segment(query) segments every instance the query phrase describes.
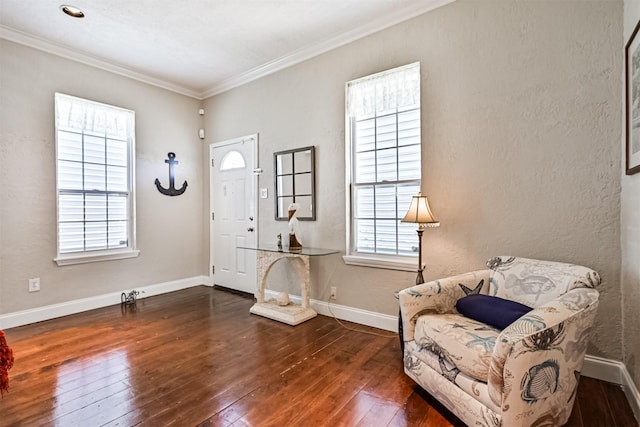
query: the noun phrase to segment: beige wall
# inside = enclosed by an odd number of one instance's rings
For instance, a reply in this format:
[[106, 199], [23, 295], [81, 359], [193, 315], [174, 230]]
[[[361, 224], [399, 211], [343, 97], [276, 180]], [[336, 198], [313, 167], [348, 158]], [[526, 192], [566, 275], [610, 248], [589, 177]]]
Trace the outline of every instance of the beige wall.
[[[460, 0], [445, 7], [205, 101], [207, 144], [256, 132], [260, 133], [260, 167], [265, 169], [258, 186], [269, 188], [269, 199], [260, 201], [259, 225], [261, 242], [274, 242], [277, 233], [286, 231], [286, 224], [273, 220], [273, 186], [272, 153], [281, 150], [315, 144], [317, 156], [317, 221], [300, 223], [307, 245], [345, 250], [344, 123], [344, 83], [352, 79], [419, 60], [422, 68], [423, 154], [423, 188], [442, 227], [425, 232], [426, 280], [484, 267], [485, 259], [500, 254], [558, 260], [586, 265], [598, 270], [603, 278], [601, 305], [589, 354], [619, 360], [622, 356], [620, 302], [620, 199], [621, 77], [622, 2], [602, 1], [576, 2], [539, 1], [515, 2], [510, 0], [482, 2]], [[338, 304], [389, 314], [398, 312], [393, 292], [414, 283], [415, 273], [347, 266], [338, 255], [313, 262], [312, 298], [327, 300], [330, 286], [338, 286]]]
[[[622, 156], [621, 235], [622, 257], [622, 291], [623, 361], [631, 375], [637, 388], [640, 388], [640, 248], [640, 174], [625, 176], [625, 136], [623, 123], [622, 150]], [[624, 45], [628, 41], [634, 28], [640, 19], [640, 2], [634, 1], [624, 1]], [[639, 33], [636, 37], [640, 37]]]
[[[202, 120], [198, 113], [199, 101], [4, 40], [0, 42], [0, 314], [197, 276], [206, 272], [206, 264], [202, 265], [202, 185], [201, 142], [196, 134]], [[127, 108], [136, 111], [136, 159], [137, 241], [141, 256], [131, 259], [59, 267], [52, 261], [56, 254], [56, 206], [54, 116], [54, 95], [57, 91]], [[160, 178], [164, 185], [168, 185], [168, 170], [164, 161], [169, 151], [175, 151], [179, 162], [175, 179], [188, 181], [189, 189], [180, 197], [162, 196], [154, 186], [154, 178]], [[30, 277], [40, 277], [42, 290], [38, 293], [27, 293], [28, 281]]]
[[[426, 280], [482, 267], [488, 256], [504, 254], [552, 259], [588, 265], [600, 271], [604, 280], [598, 325], [588, 353], [625, 362], [638, 385], [639, 368], [637, 359], [639, 251], [635, 238], [640, 224], [636, 177], [622, 177], [622, 217], [620, 192], [622, 123], [622, 3], [617, 1], [559, 2], [555, 1], [513, 2], [508, 0], [481, 2], [460, 0], [450, 5], [205, 101], [206, 145], [197, 138], [199, 101], [3, 40], [0, 49], [0, 314], [205, 274], [208, 262], [208, 178], [205, 171], [208, 143], [260, 132], [260, 165], [264, 170], [259, 186], [268, 188], [270, 197], [259, 202], [260, 241], [275, 241], [275, 235], [286, 230], [286, 224], [273, 219], [272, 152], [309, 145], [316, 145], [318, 221], [300, 223], [307, 245], [345, 250], [344, 129], [344, 82], [358, 77], [414, 61], [422, 63], [423, 119], [423, 187], [442, 226], [425, 234]], [[53, 92], [59, 91], [136, 110], [137, 131], [136, 168], [139, 258], [63, 267], [54, 264], [56, 240]], [[414, 283], [415, 273], [346, 266], [338, 255], [313, 261], [313, 298], [327, 299], [330, 286], [338, 286], [338, 304], [394, 315], [398, 310], [392, 292]], [[155, 177], [166, 178], [166, 152], [175, 150], [179, 160], [178, 179], [187, 179], [190, 187], [183, 196], [172, 198], [160, 195], [153, 185]], [[624, 34], [627, 38], [640, 13], [635, 5], [625, 7]], [[41, 277], [42, 292], [28, 294], [27, 279]], [[271, 288], [283, 285], [272, 280]]]

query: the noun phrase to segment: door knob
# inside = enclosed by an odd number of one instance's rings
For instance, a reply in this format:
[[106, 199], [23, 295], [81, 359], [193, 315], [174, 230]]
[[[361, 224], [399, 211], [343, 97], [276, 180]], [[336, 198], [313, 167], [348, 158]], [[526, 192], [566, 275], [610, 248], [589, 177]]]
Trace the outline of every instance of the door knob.
[[247, 229], [248, 232], [253, 232], [254, 230], [254, 228], [252, 227], [250, 227], [248, 228]]

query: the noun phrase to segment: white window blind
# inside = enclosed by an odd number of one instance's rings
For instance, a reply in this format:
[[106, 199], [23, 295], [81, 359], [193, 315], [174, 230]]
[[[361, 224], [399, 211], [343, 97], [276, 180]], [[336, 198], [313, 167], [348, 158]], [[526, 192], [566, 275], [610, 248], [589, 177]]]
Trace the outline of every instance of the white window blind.
[[133, 249], [132, 157], [134, 140], [135, 115], [132, 111], [62, 94], [55, 94], [56, 119], [57, 186], [58, 210], [58, 257], [68, 254]]
[[421, 178], [420, 69], [418, 62], [347, 83], [347, 119], [349, 127], [350, 187], [350, 235], [347, 240], [350, 254], [355, 255], [411, 256], [417, 254], [417, 237], [414, 225], [400, 222], [410, 205], [412, 196], [420, 192]]

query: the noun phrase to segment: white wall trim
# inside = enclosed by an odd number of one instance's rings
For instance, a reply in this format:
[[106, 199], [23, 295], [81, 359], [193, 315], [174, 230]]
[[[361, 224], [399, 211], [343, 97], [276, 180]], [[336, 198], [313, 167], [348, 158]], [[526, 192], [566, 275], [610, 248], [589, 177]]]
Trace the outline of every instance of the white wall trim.
[[629, 403], [634, 413], [636, 420], [640, 421], [640, 393], [637, 388], [626, 367], [622, 362], [602, 358], [594, 356], [586, 355], [581, 375], [621, 385]]
[[210, 88], [201, 95], [203, 99], [219, 94], [276, 72], [327, 52], [395, 25], [446, 5], [456, 0], [437, 0], [429, 3], [413, 3], [411, 7], [400, 9], [392, 13], [381, 16], [377, 19], [372, 20], [368, 24], [327, 39], [313, 45], [302, 48], [236, 76], [226, 79]]
[[622, 384], [622, 371], [627, 369], [621, 362], [589, 355], [586, 355], [585, 357], [581, 375], [617, 384]]
[[[637, 420], [640, 420], [640, 394], [633, 381], [625, 365], [621, 362], [589, 355], [586, 354], [581, 374], [584, 376], [621, 385]], [[377, 328], [393, 332], [398, 332], [398, 317], [341, 305], [310, 299], [310, 305], [320, 314]], [[272, 298], [277, 297], [277, 292], [266, 290], [265, 297]], [[290, 295], [291, 302], [300, 303], [300, 297]]]
[[[0, 329], [6, 329], [51, 319], [120, 303], [122, 292], [130, 292], [133, 288], [140, 292], [139, 299], [202, 285], [213, 286], [210, 276], [194, 276], [194, 277], [140, 287], [130, 288], [97, 296], [0, 315]], [[621, 385], [637, 420], [640, 420], [640, 394], [625, 365], [621, 362], [589, 355], [586, 355], [581, 375]], [[397, 316], [384, 314], [342, 305], [311, 299], [309, 304], [320, 314], [397, 333], [398, 320]], [[277, 297], [277, 292], [265, 290], [265, 298], [273, 298]], [[290, 295], [292, 302], [300, 303], [300, 296]]]
[[319, 314], [340, 319], [393, 332], [398, 333], [398, 317], [369, 311], [361, 309], [321, 301], [313, 300], [309, 303]]
[[[408, 258], [409, 257], [391, 256], [386, 256], [356, 255], [353, 254], [349, 255], [343, 255], [344, 264], [375, 268], [404, 271], [411, 271], [415, 272], [417, 267], [417, 256]], [[347, 250], [352, 250], [348, 248]]]
[[[310, 299], [310, 305], [317, 313], [330, 317], [335, 317], [340, 319], [397, 333], [398, 320], [397, 316], [393, 316], [352, 307], [341, 305], [313, 299]], [[265, 299], [276, 298], [278, 292], [266, 289], [265, 294]], [[301, 297], [294, 295], [289, 295], [291, 301], [300, 305]]]
[[271, 74], [387, 28], [451, 3], [456, 0], [435, 0], [427, 3], [416, 2], [390, 13], [381, 16], [377, 19], [372, 20], [365, 25], [327, 39], [315, 44], [299, 49], [284, 56], [268, 62], [238, 75], [224, 80], [201, 92], [196, 91], [180, 85], [129, 69], [124, 66], [109, 62], [81, 51], [71, 49], [41, 38], [0, 25], [0, 38], [24, 45], [65, 58], [168, 90], [177, 93], [202, 100], [221, 93]]
[[640, 393], [624, 364], [622, 364], [622, 381], [621, 385], [623, 386], [625, 394], [630, 405], [634, 413], [637, 422], [640, 422]]
[[200, 285], [209, 285], [209, 277], [205, 276], [196, 276], [194, 277], [140, 287], [134, 287], [101, 295], [25, 310], [0, 315], [0, 329], [6, 329], [51, 319], [120, 303], [122, 292], [129, 292], [134, 289], [140, 292], [138, 299], [166, 293]]
[[103, 70], [138, 81], [145, 83], [187, 96], [194, 98], [201, 99], [202, 93], [191, 90], [182, 86], [141, 73], [134, 71], [123, 66], [111, 63], [83, 52], [71, 49], [60, 45], [8, 27], [0, 24], [0, 38], [4, 39], [48, 53]]

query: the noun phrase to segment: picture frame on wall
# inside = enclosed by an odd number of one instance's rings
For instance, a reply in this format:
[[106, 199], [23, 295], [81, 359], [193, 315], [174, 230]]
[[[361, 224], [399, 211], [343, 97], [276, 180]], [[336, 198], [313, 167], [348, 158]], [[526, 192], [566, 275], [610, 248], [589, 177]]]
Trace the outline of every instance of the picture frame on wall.
[[625, 47], [625, 68], [626, 126], [626, 174], [631, 175], [640, 172], [640, 38], [635, 38], [640, 28], [640, 20], [636, 25], [632, 34]]

